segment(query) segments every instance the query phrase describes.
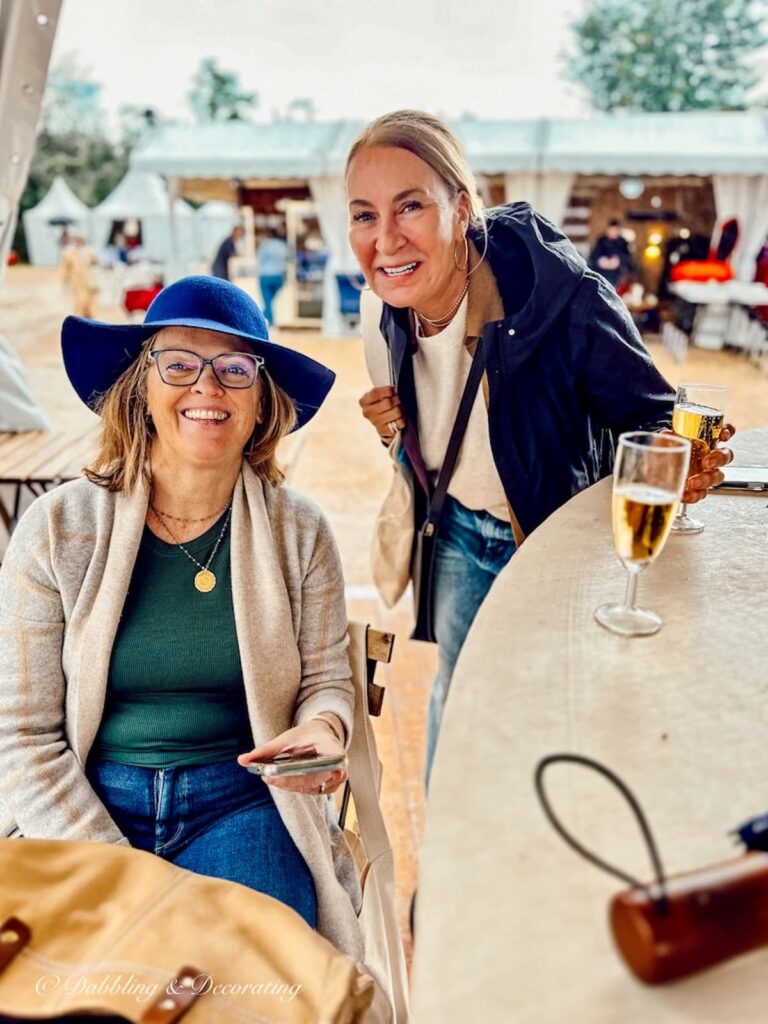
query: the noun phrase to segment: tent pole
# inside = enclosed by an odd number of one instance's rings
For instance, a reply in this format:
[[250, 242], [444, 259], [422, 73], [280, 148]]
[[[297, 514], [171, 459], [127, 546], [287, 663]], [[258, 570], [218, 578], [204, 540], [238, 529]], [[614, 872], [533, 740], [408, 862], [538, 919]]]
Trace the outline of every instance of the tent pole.
[[167, 178], [167, 189], [169, 208], [169, 237], [170, 249], [166, 267], [165, 284], [171, 283], [182, 276], [181, 261], [179, 251], [177, 223], [175, 206], [178, 195], [178, 179], [175, 175]]
[[17, 209], [26, 181], [35, 146], [38, 117], [60, 8], [62, 0], [39, 0], [34, 5], [22, 0], [4, 0], [0, 6], [0, 284], [4, 275], [7, 254], [10, 248], [17, 218]]

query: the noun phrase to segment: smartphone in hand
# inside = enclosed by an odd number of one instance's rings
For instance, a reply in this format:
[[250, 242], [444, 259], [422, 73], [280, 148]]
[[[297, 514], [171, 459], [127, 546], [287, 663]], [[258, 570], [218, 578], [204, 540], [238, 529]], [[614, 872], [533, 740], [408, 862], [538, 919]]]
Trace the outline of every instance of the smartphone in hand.
[[346, 767], [346, 754], [319, 755], [313, 746], [289, 749], [270, 759], [266, 759], [252, 763], [246, 766], [248, 771], [258, 775], [271, 778], [310, 774], [322, 771], [335, 771]]

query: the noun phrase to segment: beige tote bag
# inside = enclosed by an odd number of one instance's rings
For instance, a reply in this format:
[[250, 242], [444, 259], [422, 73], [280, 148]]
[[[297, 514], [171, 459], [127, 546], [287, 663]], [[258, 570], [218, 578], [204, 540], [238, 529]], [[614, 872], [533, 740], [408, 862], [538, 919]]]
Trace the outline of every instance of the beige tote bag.
[[410, 577], [414, 532], [414, 486], [412, 474], [398, 459], [402, 443], [401, 435], [397, 434], [388, 450], [393, 463], [393, 474], [389, 490], [378, 514], [371, 543], [371, 570], [374, 583], [386, 607], [391, 608], [399, 601], [407, 587]]
[[[393, 474], [389, 490], [379, 511], [372, 538], [370, 556], [372, 577], [383, 602], [389, 608], [393, 607], [403, 595], [409, 583], [414, 535], [414, 484], [411, 472], [400, 460], [402, 437], [397, 433], [388, 449], [393, 468]], [[382, 302], [369, 288], [361, 292], [362, 330], [367, 368], [373, 385], [380, 386], [393, 383], [391, 367], [386, 343], [378, 327], [381, 315]]]

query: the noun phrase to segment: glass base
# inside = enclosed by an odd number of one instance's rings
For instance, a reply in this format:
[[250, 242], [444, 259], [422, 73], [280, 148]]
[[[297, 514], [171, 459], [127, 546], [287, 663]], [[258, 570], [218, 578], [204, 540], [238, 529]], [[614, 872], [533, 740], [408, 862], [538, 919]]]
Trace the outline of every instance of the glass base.
[[672, 532], [690, 533], [691, 534], [703, 532], [705, 524], [699, 520], [691, 517], [685, 512], [679, 512], [673, 520], [671, 527]]
[[655, 613], [637, 608], [631, 608], [625, 605], [613, 603], [600, 606], [595, 610], [595, 619], [601, 626], [618, 635], [629, 636], [652, 635], [659, 631], [662, 625], [662, 619]]

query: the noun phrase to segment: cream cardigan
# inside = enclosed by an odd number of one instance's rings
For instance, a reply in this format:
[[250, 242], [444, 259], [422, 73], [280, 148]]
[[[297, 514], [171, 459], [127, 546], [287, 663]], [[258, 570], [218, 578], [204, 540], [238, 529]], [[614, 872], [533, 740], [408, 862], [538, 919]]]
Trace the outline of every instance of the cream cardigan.
[[[83, 478], [59, 487], [34, 502], [15, 531], [0, 572], [0, 835], [128, 844], [85, 777], [84, 766], [102, 717], [111, 651], [144, 526], [149, 492], [142, 484], [129, 495], [111, 493]], [[234, 612], [251, 727], [256, 746], [322, 711], [336, 713], [351, 733], [354, 699], [347, 649], [347, 623], [340, 563], [329, 526], [314, 502], [290, 489], [263, 484], [245, 463], [233, 494], [231, 569]], [[333, 800], [272, 790], [277, 808], [314, 878], [318, 905], [318, 930], [339, 949], [361, 960], [364, 942], [357, 918], [361, 897], [352, 859], [335, 821]]]

